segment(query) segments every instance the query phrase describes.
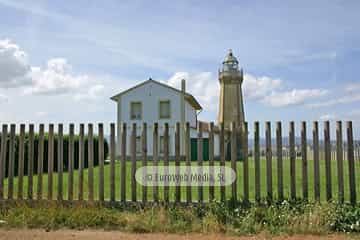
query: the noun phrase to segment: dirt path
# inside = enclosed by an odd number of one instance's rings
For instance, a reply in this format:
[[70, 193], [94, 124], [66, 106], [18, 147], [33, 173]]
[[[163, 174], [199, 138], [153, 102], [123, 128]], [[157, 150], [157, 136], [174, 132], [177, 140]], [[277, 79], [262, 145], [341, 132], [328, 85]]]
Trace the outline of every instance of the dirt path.
[[[39, 240], [49, 239], [54, 240], [75, 240], [73, 239], [82, 240], [117, 240], [121, 239], [134, 240], [185, 240], [189, 239], [204, 240], [233, 240], [237, 239], [244, 240], [270, 239], [270, 237], [265, 235], [260, 235], [245, 237], [232, 237], [221, 235], [210, 235], [192, 234], [186, 235], [164, 234], [132, 234], [114, 231], [102, 231], [86, 230], [82, 231], [68, 230], [61, 230], [49, 232], [42, 230], [0, 230], [0, 240], [30, 240], [34, 239]], [[350, 239], [343, 235], [320, 236], [304, 235], [295, 235], [293, 236], [284, 236], [271, 238], [277, 240], [283, 240], [287, 239], [292, 240], [316, 240], [323, 239], [327, 240], [344, 239]]]

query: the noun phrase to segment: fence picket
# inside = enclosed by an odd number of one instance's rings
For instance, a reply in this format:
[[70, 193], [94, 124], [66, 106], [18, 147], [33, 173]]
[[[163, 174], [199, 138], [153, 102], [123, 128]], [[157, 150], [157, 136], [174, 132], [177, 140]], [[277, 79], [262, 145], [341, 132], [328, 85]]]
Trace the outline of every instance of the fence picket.
[[57, 150], [58, 156], [58, 186], [57, 199], [58, 201], [62, 201], [63, 199], [63, 124], [59, 124], [58, 127], [58, 146]]
[[271, 136], [271, 122], [267, 121], [269, 122], [266, 122], [266, 169], [267, 195], [267, 199], [270, 203], [273, 199], [272, 182], [272, 155]]
[[320, 175], [319, 156], [319, 138], [318, 123], [319, 122], [315, 121], [313, 123], [313, 149], [314, 169], [314, 191], [315, 199], [316, 201], [320, 201]]
[[126, 123], [123, 123], [122, 125], [121, 138], [121, 162], [120, 171], [121, 169], [120, 182], [121, 200], [122, 202], [126, 202], [126, 158], [127, 158], [126, 154], [127, 136], [127, 127]]
[[237, 200], [237, 178], [238, 180], [237, 173], [236, 163], [237, 159], [237, 129], [238, 131], [237, 126], [235, 122], [231, 122], [230, 128], [231, 132], [231, 139], [230, 137], [231, 145], [231, 167], [232, 169], [235, 173], [236, 178], [234, 182], [232, 183], [231, 187], [232, 197], [232, 201], [236, 202]]
[[243, 135], [244, 141], [244, 153], [243, 172], [243, 185], [244, 197], [244, 201], [247, 202], [249, 201], [249, 170], [248, 151], [248, 123], [246, 122], [244, 122], [244, 137]]
[[[220, 157], [220, 173], [222, 173], [222, 170], [225, 166], [225, 134], [224, 123], [221, 123], [220, 126], [220, 139], [219, 143], [220, 143], [219, 149], [220, 149], [219, 153]], [[225, 201], [225, 190], [226, 190], [224, 185], [222, 184], [220, 187], [220, 199], [221, 201]]]
[[103, 125], [104, 124], [100, 123], [98, 125], [98, 148], [99, 166], [99, 201], [102, 202], [104, 201], [104, 134]]
[[24, 167], [24, 158], [25, 148], [24, 144], [25, 138], [25, 124], [21, 124], [20, 127], [19, 146], [18, 165], [18, 189], [17, 198], [21, 200], [23, 199], [23, 185]]
[[11, 124], [10, 127], [10, 132], [9, 151], [8, 171], [8, 199], [13, 199], [14, 183], [14, 175], [15, 155], [15, 136], [16, 126], [15, 124]]
[[34, 165], [33, 167], [34, 159], [34, 126], [35, 125], [31, 124], [29, 126], [29, 132], [28, 151], [28, 189], [27, 191], [28, 199], [33, 199], [33, 171]]
[[131, 149], [131, 200], [134, 202], [138, 201], [137, 200], [136, 183], [135, 175], [136, 171], [136, 141], [137, 127], [136, 123], [134, 123], [132, 124], [131, 143], [130, 147]]
[[74, 124], [70, 124], [69, 127], [69, 133], [68, 152], [68, 200], [72, 201], [73, 199], [73, 190], [74, 166]]
[[[141, 147], [142, 145], [142, 167], [146, 167], [147, 165], [147, 124], [145, 123], [143, 123], [142, 134], [141, 140], [142, 142]], [[147, 187], [148, 186], [144, 185], [142, 187], [142, 202], [145, 203], [147, 202]], [[144, 169], [143, 174], [143, 176], [145, 180], [145, 177], [147, 172]]]
[[[159, 147], [158, 140], [159, 142], [158, 131], [158, 123], [154, 123], [153, 132], [153, 163], [155, 171], [155, 175], [158, 171], [158, 159], [159, 161], [158, 155], [159, 151]], [[159, 200], [159, 188], [157, 184], [154, 184], [153, 189], [153, 198], [155, 202], [158, 202]]]
[[302, 165], [302, 183], [303, 197], [306, 201], [308, 198], [308, 176], [307, 149], [307, 145], [306, 122], [304, 121], [302, 122], [301, 133], [301, 147]]
[[115, 202], [116, 200], [116, 195], [115, 188], [116, 190], [115, 181], [115, 160], [116, 156], [115, 147], [115, 125], [116, 124], [112, 123], [110, 125], [110, 200], [111, 202]]
[[348, 165], [349, 171], [349, 183], [350, 197], [350, 201], [352, 204], [356, 204], [356, 187], [355, 166], [354, 157], [353, 138], [353, 134], [352, 123], [353, 122], [349, 121], [347, 123], [347, 141], [348, 145], [347, 152]]
[[53, 179], [54, 161], [54, 126], [53, 124], [49, 124], [48, 143], [48, 194], [47, 196], [48, 200], [52, 200], [53, 198]]
[[[186, 161], [186, 165], [188, 170], [191, 166], [191, 154], [190, 137], [190, 126], [189, 122], [186, 122], [186, 127], [185, 132], [186, 138], [185, 143]], [[192, 192], [190, 184], [189, 183], [186, 187], [186, 192], [187, 204], [190, 204], [192, 201]], [[188, 173], [190, 172], [188, 171], [187, 171]]]
[[[164, 134], [164, 159], [165, 175], [168, 175], [169, 159], [169, 127], [168, 123], [165, 123]], [[169, 186], [164, 186], [164, 200], [167, 205], [169, 202]]]
[[84, 173], [83, 168], [84, 170], [85, 154], [85, 147], [84, 132], [85, 126], [84, 124], [80, 124], [79, 135], [80, 135], [79, 138], [79, 187], [78, 198], [79, 200], [83, 200], [84, 195], [83, 186]]
[[94, 159], [93, 132], [93, 124], [88, 124], [88, 199], [89, 201], [93, 201], [94, 199], [94, 176], [93, 178]]
[[2, 127], [1, 142], [0, 164], [0, 200], [4, 199], [4, 187], [5, 171], [6, 161], [7, 143], [7, 125], [3, 125]]
[[282, 137], [282, 124], [279, 120], [277, 123], [276, 134], [277, 155], [277, 179], [278, 197], [279, 201], [282, 201], [284, 199], [283, 186], [283, 156]]
[[296, 166], [295, 161], [296, 161], [295, 142], [295, 128], [294, 123], [292, 120], [289, 125], [289, 134], [290, 154], [290, 191], [291, 199], [296, 199]]
[[[175, 134], [175, 162], [176, 172], [179, 177], [180, 170], [179, 172], [179, 170], [181, 158], [180, 153], [180, 133], [181, 135], [180, 128], [180, 123], [178, 122], [176, 123]], [[179, 203], [181, 200], [181, 189], [179, 183], [179, 181], [176, 185], [175, 190], [175, 203]]]
[[[197, 146], [197, 157], [199, 170], [198, 174], [201, 176], [202, 175], [203, 157], [203, 131], [202, 122], [200, 122], [198, 123], [198, 127]], [[201, 181], [199, 181], [198, 184], [198, 202], [201, 203], [203, 202], [203, 185]]]
[[260, 202], [261, 198], [260, 189], [260, 137], [259, 122], [255, 122], [254, 125], [254, 152], [255, 172], [255, 200], [258, 202]]
[[330, 125], [329, 121], [325, 121], [324, 124], [324, 144], [325, 150], [325, 169], [326, 189], [326, 200], [329, 201], [332, 199], [332, 189], [331, 162], [331, 154], [330, 135]]
[[[210, 175], [214, 176], [214, 168], [213, 170], [214, 164], [214, 123], [212, 122], [210, 122], [209, 127], [209, 160], [210, 172], [211, 170]], [[209, 200], [212, 201], [215, 199], [214, 188], [213, 181], [212, 181], [209, 187]], [[210, 179], [213, 180], [213, 178]]]
[[338, 185], [338, 199], [340, 203], [343, 203], [344, 201], [344, 185], [343, 166], [343, 153], [342, 155], [343, 150], [342, 143], [343, 145], [342, 132], [342, 123], [341, 121], [337, 121], [336, 128], [336, 153], [337, 165]]
[[43, 170], [44, 152], [44, 124], [40, 124], [39, 130], [39, 134], [38, 153], [38, 160], [37, 179], [37, 199], [40, 200], [42, 199], [42, 195], [43, 177]]

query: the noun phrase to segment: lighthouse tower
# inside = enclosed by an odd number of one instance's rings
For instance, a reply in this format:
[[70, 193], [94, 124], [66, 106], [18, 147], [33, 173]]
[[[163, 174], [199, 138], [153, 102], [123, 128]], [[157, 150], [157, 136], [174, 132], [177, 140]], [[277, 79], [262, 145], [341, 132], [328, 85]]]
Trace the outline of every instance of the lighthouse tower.
[[243, 98], [242, 93], [243, 71], [242, 69], [239, 69], [239, 63], [236, 57], [233, 54], [230, 49], [222, 64], [222, 68], [219, 72], [220, 92], [218, 120], [219, 125], [223, 123], [225, 128], [229, 130], [231, 122], [235, 122], [236, 126], [240, 129], [243, 129], [244, 124], [245, 120]]

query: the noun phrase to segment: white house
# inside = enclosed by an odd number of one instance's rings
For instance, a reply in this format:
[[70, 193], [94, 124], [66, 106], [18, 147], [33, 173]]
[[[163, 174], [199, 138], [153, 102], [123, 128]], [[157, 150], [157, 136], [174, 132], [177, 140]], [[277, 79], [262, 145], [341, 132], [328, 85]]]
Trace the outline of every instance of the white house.
[[[159, 150], [160, 156], [163, 152], [163, 138], [164, 124], [169, 123], [169, 153], [170, 157], [175, 155], [175, 126], [178, 121], [183, 127], [186, 122], [190, 122], [190, 137], [195, 140], [197, 133], [198, 122], [197, 117], [202, 108], [194, 96], [185, 91], [185, 80], [182, 81], [182, 89], [180, 90], [154, 80], [150, 79], [110, 98], [117, 103], [117, 121], [118, 127], [117, 150], [117, 154], [120, 154], [121, 138], [121, 127], [122, 123], [127, 123], [127, 155], [130, 155], [130, 140], [131, 130], [133, 123], [137, 123], [137, 153], [141, 155], [141, 135], [143, 122], [147, 123], [147, 148], [148, 156], [152, 157], [153, 147], [153, 125], [157, 122], [159, 126]], [[180, 140], [181, 150], [181, 154], [184, 155], [184, 133], [183, 128], [181, 128]], [[207, 138], [207, 134], [205, 131], [204, 138]], [[218, 147], [214, 147], [216, 153]], [[215, 143], [215, 146], [219, 145]]]

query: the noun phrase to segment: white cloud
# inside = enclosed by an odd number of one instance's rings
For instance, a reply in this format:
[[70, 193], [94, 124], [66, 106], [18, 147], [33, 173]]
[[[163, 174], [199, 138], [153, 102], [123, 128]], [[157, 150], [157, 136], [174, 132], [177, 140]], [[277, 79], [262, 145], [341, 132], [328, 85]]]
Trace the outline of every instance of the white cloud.
[[[296, 89], [289, 91], [279, 92], [279, 90], [283, 88], [283, 82], [279, 79], [274, 79], [266, 76], [258, 77], [251, 74], [244, 74], [243, 91], [245, 101], [250, 100], [258, 101], [265, 104], [275, 107], [282, 107], [290, 105], [300, 105], [306, 102], [307, 100], [320, 97], [326, 95], [329, 91], [320, 89]], [[193, 74], [186, 72], [176, 72], [171, 78], [164, 82], [172, 86], [180, 89], [181, 85], [181, 79], [186, 79], [187, 91], [192, 94], [197, 98], [204, 109], [212, 111], [216, 110], [218, 106], [219, 96], [219, 85], [218, 80], [212, 73], [208, 72]]]
[[[217, 78], [213, 73], [209, 72], [204, 72], [196, 74], [185, 72], [176, 72], [171, 78], [164, 82], [172, 86], [181, 89], [181, 80], [184, 79], [186, 80], [186, 85], [187, 91], [195, 96], [200, 102], [205, 109], [213, 111], [217, 109], [218, 105], [219, 97], [219, 82]], [[263, 98], [273, 90], [280, 88], [283, 82], [279, 79], [273, 79], [269, 77], [265, 76], [258, 78], [250, 74], [244, 74], [243, 90], [245, 99], [254, 100], [258, 100]]]
[[330, 99], [328, 99], [324, 101], [317, 102], [306, 105], [311, 108], [316, 108], [329, 107], [341, 104], [347, 104], [351, 103], [358, 102], [360, 101], [360, 84], [358, 83], [354, 83], [346, 85], [343, 89], [342, 94], [343, 95], [341, 95], [337, 97], [335, 96]]
[[[343, 121], [344, 127], [346, 121], [352, 121], [354, 129], [357, 130], [360, 126], [360, 110], [354, 109], [356, 110], [342, 111], [337, 111], [336, 113], [332, 112], [326, 113], [322, 115], [321, 113], [319, 116], [319, 120], [324, 121]], [[355, 130], [355, 134], [357, 133]]]
[[171, 78], [164, 82], [170, 85], [179, 89], [181, 88], [181, 80], [184, 79], [186, 80], [186, 91], [194, 95], [200, 102], [203, 108], [211, 111], [216, 110], [218, 102], [219, 86], [218, 81], [215, 77], [211, 72], [204, 72], [196, 74], [192, 74], [187, 72], [176, 72]]
[[360, 101], [360, 94], [357, 92], [355, 92], [355, 93], [336, 98], [325, 100], [327, 101], [318, 102], [310, 104], [308, 104], [308, 107], [313, 108], [329, 107], [340, 104], [346, 104]]
[[279, 79], [273, 79], [269, 77], [265, 76], [260, 77], [256, 77], [250, 74], [245, 74], [244, 76], [243, 89], [244, 93], [244, 97], [245, 99], [258, 100], [263, 98], [268, 95], [273, 91], [278, 89], [282, 87], [282, 81]]
[[303, 104], [309, 100], [312, 99], [321, 97], [326, 95], [329, 92], [327, 90], [319, 89], [294, 89], [290, 91], [280, 92], [273, 92], [269, 95], [265, 96], [262, 100], [262, 102], [271, 106], [276, 107], [283, 107], [293, 105], [299, 105]]
[[48, 115], [48, 113], [43, 111], [39, 111], [34, 114], [38, 117], [44, 117]]
[[352, 93], [353, 92], [360, 91], [360, 83], [352, 83], [354, 84], [349, 84], [346, 86], [345, 87], [345, 91]]
[[99, 85], [95, 85], [91, 87], [90, 87], [86, 93], [82, 93], [76, 94], [74, 98], [78, 101], [85, 100], [92, 100], [96, 99], [102, 95], [103, 95], [105, 89], [104, 85], [98, 84]]
[[0, 103], [3, 102], [7, 102], [8, 101], [8, 97], [6, 95], [0, 94]]
[[27, 57], [25, 52], [21, 50], [19, 46], [7, 39], [3, 40], [0, 40], [0, 87], [7, 88], [17, 87], [22, 85], [31, 83], [31, 79], [29, 75], [31, 69], [27, 61]]
[[336, 116], [333, 114], [325, 114], [323, 115], [322, 115], [318, 118], [322, 121], [328, 120], [332, 120], [336, 119]]
[[[44, 67], [31, 66], [28, 62], [26, 52], [20, 49], [18, 45], [6, 39], [4, 40], [0, 40], [0, 88], [20, 88], [23, 94], [28, 95], [55, 95], [68, 93], [72, 93], [79, 98], [95, 98], [101, 90], [96, 80], [84, 74], [73, 74], [72, 67], [65, 58], [53, 58], [48, 60], [46, 66]], [[8, 98], [4, 96], [0, 96], [0, 101]], [[93, 88], [87, 89], [89, 85], [95, 85]]]
[[335, 51], [312, 51], [310, 52], [301, 50], [297, 49], [299, 50], [288, 50], [284, 52], [284, 60], [285, 60], [293, 64], [298, 64], [302, 62], [315, 61], [334, 61], [338, 57], [338, 53]]
[[73, 75], [71, 72], [72, 66], [68, 64], [66, 59], [62, 58], [55, 58], [48, 60], [46, 69], [42, 69], [39, 67], [31, 67], [32, 86], [25, 88], [24, 93], [27, 94], [58, 94], [67, 93], [73, 91], [78, 90], [90, 81], [88, 75]]

